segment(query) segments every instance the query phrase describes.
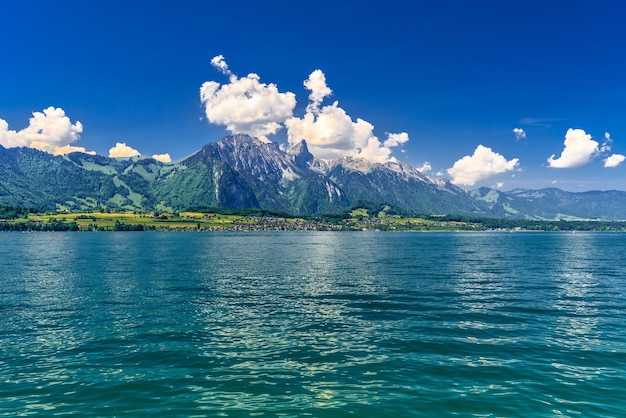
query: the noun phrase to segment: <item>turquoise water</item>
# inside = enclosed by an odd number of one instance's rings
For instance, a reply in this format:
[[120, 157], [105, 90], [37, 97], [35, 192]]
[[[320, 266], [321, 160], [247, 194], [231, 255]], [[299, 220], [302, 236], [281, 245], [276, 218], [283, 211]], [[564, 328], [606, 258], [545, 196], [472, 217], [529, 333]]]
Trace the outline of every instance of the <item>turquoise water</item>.
[[148, 416], [302, 416], [325, 417], [369, 416], [396, 417], [423, 416], [626, 416], [626, 234], [580, 233], [312, 233], [111, 233], [0, 233], [0, 416]]

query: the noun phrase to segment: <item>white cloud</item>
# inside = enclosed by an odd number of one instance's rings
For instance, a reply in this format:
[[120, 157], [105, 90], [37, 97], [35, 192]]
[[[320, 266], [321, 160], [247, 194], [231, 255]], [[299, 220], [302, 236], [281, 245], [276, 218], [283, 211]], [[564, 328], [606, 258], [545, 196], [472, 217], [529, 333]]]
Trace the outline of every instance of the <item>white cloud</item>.
[[504, 186], [504, 182], [498, 182], [495, 184], [495, 188], [500, 189], [502, 189]]
[[211, 59], [211, 65], [224, 74], [229, 76], [233, 74], [232, 73], [229, 69], [227, 64], [224, 59], [224, 55], [217, 55]]
[[[358, 148], [356, 154], [353, 156], [357, 158], [362, 158], [372, 162], [379, 163], [390, 161], [396, 161], [396, 158], [390, 157], [391, 151], [388, 147], [382, 147], [378, 138], [372, 135], [368, 138], [366, 146], [363, 148]], [[359, 122], [362, 120], [358, 119], [357, 121]]]
[[[425, 161], [422, 165], [417, 168], [417, 170], [423, 173], [430, 172], [432, 169], [431, 163], [427, 161]], [[442, 174], [437, 174], [440, 175]]]
[[274, 134], [286, 125], [289, 144], [296, 144], [305, 138], [311, 151], [317, 158], [332, 159], [348, 156], [367, 159], [373, 162], [381, 162], [396, 160], [390, 156], [393, 148], [407, 142], [409, 138], [406, 132], [388, 134], [387, 138], [383, 143], [373, 134], [374, 126], [365, 120], [357, 118], [355, 122], [337, 103], [322, 107], [323, 100], [333, 93], [326, 83], [325, 74], [319, 69], [312, 72], [303, 84], [310, 93], [305, 115], [301, 118], [293, 116], [293, 111], [296, 105], [295, 95], [290, 92], [281, 93], [275, 84], [261, 84], [259, 75], [252, 73], [241, 79], [232, 73], [222, 55], [217, 55], [211, 60], [211, 64], [221, 72], [229, 76], [229, 82], [223, 85], [214, 81], [207, 81], [200, 87], [200, 98], [205, 107], [206, 117], [210, 123], [224, 126], [232, 133], [243, 133], [251, 135], [269, 143], [267, 135]]
[[19, 131], [9, 130], [8, 123], [0, 118], [0, 144], [7, 148], [16, 147], [29, 147], [34, 148], [57, 155], [62, 154], [67, 150], [73, 149], [75, 151], [85, 152], [83, 147], [70, 147], [70, 144], [78, 140], [83, 130], [82, 124], [78, 121], [73, 124], [62, 108], [56, 108], [51, 106], [40, 112], [32, 112], [33, 117], [29, 119], [29, 126]]
[[409, 137], [407, 132], [403, 132], [395, 134], [393, 133], [387, 133], [387, 138], [384, 142], [384, 146], [387, 147], [395, 147], [401, 144], [405, 143], [409, 141]]
[[53, 152], [54, 155], [64, 155], [75, 152], [79, 152], [92, 155], [96, 155], [96, 151], [88, 151], [83, 147], [78, 147], [69, 145], [65, 145], [60, 147], [56, 147], [54, 151]]
[[311, 91], [306, 113], [303, 118], [291, 117], [284, 122], [287, 128], [289, 144], [298, 144], [302, 139], [306, 140], [310, 150], [316, 157], [323, 159], [335, 159], [347, 156], [366, 159], [373, 162], [383, 162], [394, 160], [391, 156], [391, 149], [409, 140], [408, 133], [388, 133], [387, 141], [383, 143], [373, 134], [374, 126], [370, 123], [358, 117], [355, 122], [337, 102], [320, 108], [322, 100], [332, 92], [326, 85], [325, 76], [321, 70], [315, 70], [304, 83], [305, 87]]
[[122, 158], [135, 157], [140, 155], [139, 151], [136, 150], [128, 146], [124, 143], [117, 142], [115, 146], [109, 149], [109, 157], [114, 158]]
[[482, 145], [478, 145], [472, 156], [465, 156], [455, 162], [453, 166], [447, 170], [448, 174], [453, 177], [452, 182], [453, 184], [472, 186], [477, 182], [485, 179], [493, 175], [513, 170], [518, 166], [519, 159], [515, 158], [507, 161], [505, 157]]
[[348, 114], [335, 102], [331, 105], [325, 106], [316, 114], [307, 112], [303, 118], [292, 117], [285, 122], [288, 130], [288, 140], [291, 145], [299, 143], [302, 139], [306, 140], [310, 150], [316, 157], [323, 159], [334, 159], [349, 156], [359, 158], [364, 158], [373, 162], [385, 162], [390, 160], [391, 150], [389, 146], [384, 146], [373, 133], [374, 126], [368, 122], [358, 117], [355, 123]]
[[515, 128], [512, 130], [515, 135], [516, 140], [526, 139], [526, 132], [521, 128]]
[[604, 167], [609, 168], [613, 168], [619, 166], [625, 159], [626, 161], [626, 156], [619, 154], [614, 154], [604, 159]]
[[[613, 168], [619, 166], [626, 158], [626, 156], [619, 154], [612, 154], [603, 160], [605, 168]], [[610, 145], [613, 141], [609, 132], [604, 133], [605, 142], [601, 145], [600, 150], [601, 153], [609, 153], [611, 150], [611, 145]]]
[[305, 138], [310, 151], [319, 158], [326, 159], [332, 159], [358, 153], [357, 148], [366, 148], [369, 138], [373, 136], [373, 125], [359, 118], [355, 123], [344, 110], [338, 107], [338, 101], [332, 105], [323, 107], [318, 113], [307, 112], [303, 118], [292, 117], [285, 122], [288, 132], [288, 137], [290, 144], [298, 143]]
[[319, 108], [324, 98], [332, 94], [332, 90], [327, 85], [325, 75], [320, 69], [314, 71], [310, 74], [308, 79], [304, 81], [304, 87], [311, 92], [309, 95], [309, 103], [307, 107], [307, 112], [317, 113], [319, 112]]
[[168, 163], [171, 162], [171, 157], [168, 152], [164, 154], [158, 154], [152, 155], [152, 158], [156, 160], [164, 163]]
[[566, 132], [564, 144], [565, 146], [560, 157], [555, 159], [554, 153], [548, 160], [549, 166], [555, 168], [570, 168], [585, 165], [591, 161], [598, 155], [600, 151], [598, 142], [592, 139], [590, 134], [581, 129], [570, 129]]
[[[258, 75], [252, 73], [245, 77], [238, 78], [234, 75], [230, 75], [230, 83], [222, 85], [214, 81], [207, 81], [201, 86], [200, 93], [201, 100], [205, 107], [205, 112], [209, 122], [214, 124], [223, 125], [232, 133], [245, 133], [256, 137], [267, 142], [267, 135], [274, 134], [282, 127], [282, 123], [292, 116], [296, 103], [295, 95], [291, 92], [281, 93], [275, 84], [269, 84], [261, 83]], [[213, 57], [212, 64], [222, 72], [226, 71], [231, 74], [226, 63], [221, 56]]]

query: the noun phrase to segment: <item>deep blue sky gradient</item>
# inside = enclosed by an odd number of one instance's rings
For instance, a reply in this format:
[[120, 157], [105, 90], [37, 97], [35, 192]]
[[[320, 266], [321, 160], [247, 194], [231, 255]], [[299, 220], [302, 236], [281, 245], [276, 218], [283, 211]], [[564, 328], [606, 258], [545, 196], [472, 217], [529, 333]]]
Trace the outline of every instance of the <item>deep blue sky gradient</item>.
[[[104, 155], [119, 140], [147, 155], [167, 152], [177, 160], [228, 133], [223, 127], [208, 124], [199, 97], [199, 88], [206, 80], [228, 81], [209, 64], [212, 57], [222, 53], [234, 73], [243, 76], [254, 71], [264, 83], [276, 83], [280, 91], [293, 91], [297, 97], [296, 115], [303, 115], [308, 93], [301, 84], [315, 68], [324, 71], [333, 97], [350, 116], [371, 122], [381, 140], [386, 132], [407, 131], [411, 140], [393, 155], [414, 166], [429, 160], [435, 172], [444, 171], [481, 144], [509, 158], [519, 158], [521, 171], [504, 173], [479, 183], [488, 186], [502, 180], [505, 189], [555, 187], [576, 191], [594, 189], [626, 189], [626, 163], [614, 168], [604, 168], [600, 157], [582, 167], [563, 169], [548, 168], [547, 158], [562, 151], [567, 128], [582, 128], [600, 143], [607, 131], [613, 139], [612, 152], [626, 154], [626, 1], [573, 2], [569, 1], [318, 1], [314, 2], [274, 1], [64, 1], [60, 2], [5, 0], [0, 3], [0, 115], [14, 131], [26, 127], [31, 114], [49, 106], [62, 107], [73, 122], [79, 120], [85, 128], [76, 144]], [[511, 129], [524, 128], [528, 138], [517, 142]], [[270, 139], [285, 143], [284, 130]]]

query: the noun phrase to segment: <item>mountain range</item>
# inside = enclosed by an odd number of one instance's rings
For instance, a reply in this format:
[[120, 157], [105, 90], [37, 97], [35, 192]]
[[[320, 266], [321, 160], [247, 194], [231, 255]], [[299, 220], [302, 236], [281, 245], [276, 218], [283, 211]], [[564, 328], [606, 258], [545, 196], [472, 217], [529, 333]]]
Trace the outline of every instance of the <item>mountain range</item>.
[[310, 153], [305, 141], [285, 150], [275, 143], [266, 143], [246, 135], [232, 135], [208, 144], [189, 157], [173, 163], [163, 163], [151, 158], [141, 157], [119, 159], [81, 153], [56, 156], [30, 148], [0, 148], [0, 203], [43, 210], [123, 209], [128, 210], [182, 210], [195, 207], [254, 208], [278, 210], [297, 215], [314, 215], [338, 213], [360, 202], [383, 203], [405, 211], [424, 214], [449, 214], [547, 220], [570, 219], [626, 220], [626, 191], [594, 191], [579, 193], [566, 192], [555, 188], [536, 190], [517, 189], [507, 192], [486, 188], [482, 188], [468, 192], [452, 184], [449, 180], [430, 177], [406, 164], [397, 162], [373, 163], [366, 160], [347, 157], [331, 161], [319, 160]]

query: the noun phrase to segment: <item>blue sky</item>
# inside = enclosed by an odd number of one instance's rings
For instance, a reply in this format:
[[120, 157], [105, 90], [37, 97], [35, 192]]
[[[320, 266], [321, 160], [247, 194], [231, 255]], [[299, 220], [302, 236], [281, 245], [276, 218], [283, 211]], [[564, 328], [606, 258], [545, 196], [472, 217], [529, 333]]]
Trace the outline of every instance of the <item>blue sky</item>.
[[[273, 129], [260, 130], [243, 110], [258, 111], [236, 100], [260, 94], [259, 106], [273, 106], [264, 116], [276, 119], [277, 131], [263, 136], [286, 146], [306, 135], [313, 151], [328, 158], [344, 154], [382, 160], [394, 159], [429, 170], [428, 175], [449, 177], [462, 187], [494, 186], [503, 189], [557, 187], [570, 191], [626, 189], [626, 108], [626, 3], [619, 1], [578, 2], [564, 1], [372, 1], [264, 2], [158, 1], [56, 2], [5, 0], [0, 3], [0, 144], [34, 146], [51, 152], [61, 146], [81, 147], [105, 156], [120, 142], [146, 156], [167, 154], [176, 161], [237, 129], [266, 133]], [[214, 81], [201, 102], [200, 87]], [[275, 85], [276, 95], [266, 94]]]

